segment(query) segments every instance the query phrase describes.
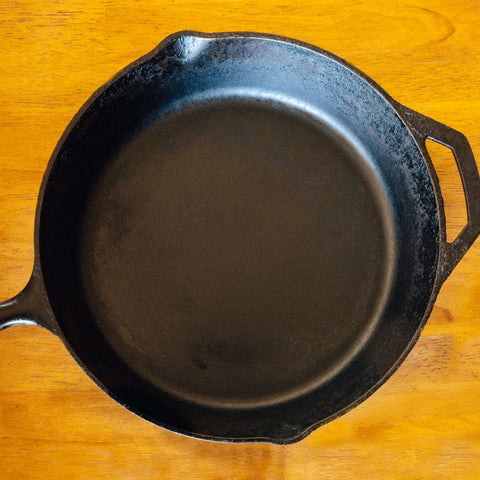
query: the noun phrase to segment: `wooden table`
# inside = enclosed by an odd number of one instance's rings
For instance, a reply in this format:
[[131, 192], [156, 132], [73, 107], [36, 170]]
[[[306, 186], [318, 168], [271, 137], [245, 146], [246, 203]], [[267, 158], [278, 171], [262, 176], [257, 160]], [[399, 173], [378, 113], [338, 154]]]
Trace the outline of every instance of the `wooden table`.
[[[300, 479], [480, 479], [480, 243], [476, 242], [445, 284], [420, 340], [404, 364], [382, 388], [352, 412], [318, 430], [299, 443], [286, 447], [257, 444], [217, 444], [185, 438], [151, 425], [128, 412], [106, 396], [82, 372], [56, 337], [44, 330], [27, 325], [0, 332], [0, 476], [1, 480], [38, 479]], [[208, 31], [251, 30], [292, 36], [319, 46], [346, 59], [371, 76], [397, 100], [466, 134], [478, 159], [480, 155], [480, 9], [479, 0], [424, 1], [346, 2], [313, 0], [246, 2], [235, 0], [159, 0], [155, 2], [0, 0], [0, 298], [6, 299], [19, 292], [28, 279], [33, 261], [32, 235], [36, 198], [42, 175], [53, 148], [70, 119], [92, 92], [122, 67], [154, 47], [165, 35], [184, 28]], [[463, 194], [450, 152], [436, 145], [432, 154], [438, 167], [446, 201], [449, 236], [453, 238], [465, 222]]]

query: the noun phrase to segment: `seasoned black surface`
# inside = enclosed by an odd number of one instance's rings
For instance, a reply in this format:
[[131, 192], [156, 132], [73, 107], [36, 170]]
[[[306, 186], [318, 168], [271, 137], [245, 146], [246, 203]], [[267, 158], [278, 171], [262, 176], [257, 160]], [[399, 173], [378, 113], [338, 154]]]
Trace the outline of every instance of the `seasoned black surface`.
[[36, 233], [37, 275], [44, 283], [53, 327], [88, 374], [111, 396], [143, 417], [175, 431], [218, 440], [264, 440], [282, 443], [298, 440], [316, 426], [352, 408], [388, 378], [412, 346], [432, 306], [441, 239], [437, 199], [424, 155], [393, 102], [373, 83], [329, 53], [283, 38], [249, 34], [209, 35], [186, 33], [172, 36], [153, 52], [128, 68], [93, 96], [67, 129], [53, 155], [41, 193]]
[[300, 394], [336, 372], [359, 348], [378, 318], [375, 311], [389, 286], [387, 276], [388, 266], [383, 207], [374, 193], [381, 188], [364, 158], [343, 139], [320, 124], [273, 103], [223, 100], [200, 106], [190, 106], [155, 122], [133, 138], [113, 157], [88, 201], [80, 243], [80, 260], [83, 286], [96, 324], [116, 351], [134, 370], [157, 387], [196, 401], [224, 405], [256, 405]]

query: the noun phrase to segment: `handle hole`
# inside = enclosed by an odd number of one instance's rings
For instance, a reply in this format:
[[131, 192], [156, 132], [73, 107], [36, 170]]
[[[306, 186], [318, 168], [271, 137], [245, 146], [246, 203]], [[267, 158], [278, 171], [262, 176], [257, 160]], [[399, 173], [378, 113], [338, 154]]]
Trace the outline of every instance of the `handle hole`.
[[448, 242], [453, 242], [467, 223], [467, 213], [464, 190], [453, 152], [450, 148], [428, 138], [425, 143], [428, 152], [434, 165], [439, 181], [443, 199], [446, 221], [446, 234]]

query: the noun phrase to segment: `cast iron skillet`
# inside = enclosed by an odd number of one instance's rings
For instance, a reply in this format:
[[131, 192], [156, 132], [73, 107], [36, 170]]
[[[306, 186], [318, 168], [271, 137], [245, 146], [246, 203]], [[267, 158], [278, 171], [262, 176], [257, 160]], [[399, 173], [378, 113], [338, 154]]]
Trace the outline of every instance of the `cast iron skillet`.
[[[27, 323], [41, 325], [59, 336], [88, 375], [108, 394], [141, 417], [176, 432], [212, 440], [292, 442], [357, 405], [383, 383], [401, 363], [419, 336], [441, 285], [480, 232], [480, 182], [471, 149], [463, 134], [399, 105], [374, 82], [342, 60], [311, 45], [281, 37], [252, 33], [207, 34], [182, 31], [167, 38], [152, 52], [126, 68], [95, 93], [72, 120], [53, 153], [40, 190], [35, 227], [35, 263], [30, 283], [17, 297], [0, 305], [0, 327]], [[438, 180], [424, 144], [427, 137], [452, 148], [463, 180], [469, 222], [453, 244], [446, 241], [443, 205]]]

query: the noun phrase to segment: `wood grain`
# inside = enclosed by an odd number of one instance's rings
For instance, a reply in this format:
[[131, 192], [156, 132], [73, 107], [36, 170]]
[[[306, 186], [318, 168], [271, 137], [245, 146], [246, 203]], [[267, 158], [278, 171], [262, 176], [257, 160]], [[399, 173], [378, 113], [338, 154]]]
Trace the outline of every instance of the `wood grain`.
[[[68, 354], [59, 340], [44, 330], [33, 327], [10, 328], [0, 333], [0, 478], [4, 480], [113, 478], [132, 479], [383, 479], [480, 479], [480, 242], [476, 243], [444, 285], [428, 324], [409, 358], [383, 387], [359, 407], [292, 446], [214, 444], [182, 437], [152, 426], [122, 408], [95, 387]], [[0, 297], [5, 300], [20, 291], [28, 279], [33, 264], [33, 223], [36, 197], [46, 163], [66, 124], [92, 92], [121, 68], [152, 48], [169, 33], [185, 29], [209, 31], [250, 30], [281, 34], [304, 40], [338, 54], [371, 76], [397, 100], [466, 134], [476, 155], [480, 160], [480, 3], [476, 0], [425, 0], [370, 2], [362, 0], [347, 2], [313, 0], [248, 2], [236, 0], [87, 1], [0, 0]], [[455, 235], [465, 222], [463, 197], [448, 154], [433, 152], [440, 174], [446, 200], [450, 235]]]

